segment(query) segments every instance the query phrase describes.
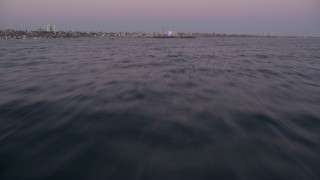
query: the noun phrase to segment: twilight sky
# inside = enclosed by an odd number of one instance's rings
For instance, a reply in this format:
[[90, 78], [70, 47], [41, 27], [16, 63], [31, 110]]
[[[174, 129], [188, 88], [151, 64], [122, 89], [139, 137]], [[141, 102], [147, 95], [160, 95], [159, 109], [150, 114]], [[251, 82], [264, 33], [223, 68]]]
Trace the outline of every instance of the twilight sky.
[[276, 35], [305, 35], [320, 36], [320, 0], [49, 0], [0, 0], [0, 29], [5, 29], [12, 26], [16, 29], [24, 29], [35, 30], [42, 27], [50, 23], [56, 25], [57, 30], [128, 31], [162, 31], [162, 29], [185, 32], [205, 32], [228, 33], [246, 33], [255, 34], [259, 32], [272, 32]]

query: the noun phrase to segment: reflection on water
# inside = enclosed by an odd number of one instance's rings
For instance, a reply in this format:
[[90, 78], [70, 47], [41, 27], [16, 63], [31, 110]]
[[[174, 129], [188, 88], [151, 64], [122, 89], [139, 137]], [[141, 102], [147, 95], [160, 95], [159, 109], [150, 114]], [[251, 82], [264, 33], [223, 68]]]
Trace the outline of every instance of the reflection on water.
[[0, 41], [0, 179], [178, 179], [320, 179], [320, 154], [320, 39], [294, 39], [224, 38], [200, 39], [96, 39]]

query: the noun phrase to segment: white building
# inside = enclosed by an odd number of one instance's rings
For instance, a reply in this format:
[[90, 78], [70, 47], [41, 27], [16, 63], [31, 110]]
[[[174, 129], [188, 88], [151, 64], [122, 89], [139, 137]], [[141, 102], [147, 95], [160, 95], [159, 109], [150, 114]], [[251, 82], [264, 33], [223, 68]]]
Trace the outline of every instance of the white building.
[[55, 25], [51, 25], [49, 23], [46, 27], [47, 32], [54, 32], [55, 33], [56, 32], [55, 27]]

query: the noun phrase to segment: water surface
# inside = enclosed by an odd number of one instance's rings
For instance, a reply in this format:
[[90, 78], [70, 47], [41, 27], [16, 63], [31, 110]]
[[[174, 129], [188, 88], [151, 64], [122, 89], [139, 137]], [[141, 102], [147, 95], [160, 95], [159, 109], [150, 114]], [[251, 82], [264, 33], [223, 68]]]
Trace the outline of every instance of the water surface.
[[160, 179], [245, 179], [320, 179], [320, 39], [286, 38], [198, 38], [193, 39], [83, 39], [41, 40], [12, 40], [0, 41], [0, 179]]

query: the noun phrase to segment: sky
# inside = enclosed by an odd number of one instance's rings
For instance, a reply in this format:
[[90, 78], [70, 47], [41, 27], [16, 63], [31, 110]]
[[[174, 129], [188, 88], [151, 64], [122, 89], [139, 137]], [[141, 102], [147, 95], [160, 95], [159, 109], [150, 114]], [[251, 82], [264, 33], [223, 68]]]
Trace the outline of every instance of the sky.
[[18, 29], [36, 30], [43, 27], [48, 24], [55, 24], [57, 30], [106, 31], [131, 31], [158, 32], [164, 29], [180, 32], [201, 32], [237, 34], [256, 34], [260, 32], [269, 32], [278, 35], [320, 36], [320, 0], [0, 0], [0, 29], [5, 29], [11, 27]]

